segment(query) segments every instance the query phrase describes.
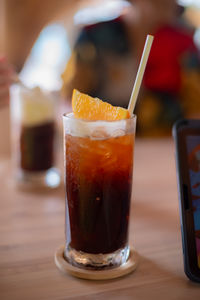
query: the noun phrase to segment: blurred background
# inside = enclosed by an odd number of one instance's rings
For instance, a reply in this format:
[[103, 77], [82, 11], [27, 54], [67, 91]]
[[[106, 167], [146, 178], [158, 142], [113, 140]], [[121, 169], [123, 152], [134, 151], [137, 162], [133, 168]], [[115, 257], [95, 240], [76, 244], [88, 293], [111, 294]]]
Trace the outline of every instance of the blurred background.
[[[111, 103], [115, 105], [127, 107], [147, 34], [153, 34], [155, 37], [143, 81], [135, 112], [138, 116], [137, 135], [144, 137], [157, 137], [170, 136], [173, 123], [180, 118], [200, 118], [200, 0], [133, 0], [129, 1], [121, 0], [58, 0], [0, 0], [0, 121], [4, 124], [8, 123], [9, 113], [9, 97], [5, 89], [12, 81], [12, 74], [16, 72], [25, 85], [31, 88], [37, 86], [57, 94], [58, 104], [66, 110], [70, 110], [71, 95], [73, 88]], [[6, 142], [10, 130], [8, 125], [0, 126], [0, 134], [4, 136], [4, 141], [1, 145], [1, 151], [8, 153], [9, 149], [9, 142]]]

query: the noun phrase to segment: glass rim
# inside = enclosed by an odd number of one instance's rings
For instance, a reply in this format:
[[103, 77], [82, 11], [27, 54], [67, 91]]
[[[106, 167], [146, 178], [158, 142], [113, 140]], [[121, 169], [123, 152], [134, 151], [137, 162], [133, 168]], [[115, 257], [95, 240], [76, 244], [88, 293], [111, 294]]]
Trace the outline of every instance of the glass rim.
[[74, 121], [74, 120], [79, 122], [88, 123], [92, 124], [92, 123], [96, 124], [101, 123], [118, 123], [118, 122], [120, 123], [126, 121], [124, 122], [131, 121], [135, 121], [137, 119], [137, 115], [133, 114], [131, 114], [131, 117], [126, 119], [116, 120], [92, 120], [80, 119], [73, 117], [74, 115], [74, 113], [72, 112], [68, 113], [64, 113], [63, 116], [63, 120], [69, 119], [70, 121], [70, 119]]

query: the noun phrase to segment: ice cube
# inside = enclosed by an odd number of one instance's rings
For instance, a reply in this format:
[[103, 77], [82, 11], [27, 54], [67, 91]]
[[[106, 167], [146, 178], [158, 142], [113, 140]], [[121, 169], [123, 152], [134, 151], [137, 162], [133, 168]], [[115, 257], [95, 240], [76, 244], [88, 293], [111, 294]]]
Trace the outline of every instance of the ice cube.
[[104, 127], [99, 127], [95, 129], [91, 134], [91, 139], [100, 140], [104, 139], [109, 138], [109, 135], [106, 131]]
[[112, 137], [119, 137], [125, 135], [125, 130], [121, 129], [118, 129], [112, 132]]

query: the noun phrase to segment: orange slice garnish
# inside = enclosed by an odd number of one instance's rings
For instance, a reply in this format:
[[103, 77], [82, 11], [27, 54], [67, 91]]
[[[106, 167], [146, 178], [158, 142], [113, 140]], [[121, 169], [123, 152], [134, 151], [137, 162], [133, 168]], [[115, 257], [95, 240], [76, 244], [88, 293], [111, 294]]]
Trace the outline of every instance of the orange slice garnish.
[[94, 121], [97, 120], [109, 120], [107, 121], [126, 119], [130, 117], [130, 114], [128, 110], [120, 107], [112, 106], [112, 105], [97, 98], [94, 98], [88, 95], [82, 93], [75, 89], [73, 90], [72, 101], [72, 107], [74, 115], [77, 118]]

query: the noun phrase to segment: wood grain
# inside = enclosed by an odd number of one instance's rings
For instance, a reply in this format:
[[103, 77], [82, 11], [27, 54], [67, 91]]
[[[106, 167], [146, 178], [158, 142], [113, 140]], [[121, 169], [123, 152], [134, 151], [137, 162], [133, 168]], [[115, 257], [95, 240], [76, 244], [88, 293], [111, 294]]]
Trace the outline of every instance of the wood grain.
[[173, 144], [172, 140], [144, 140], [136, 139], [134, 178], [134, 190], [131, 211], [130, 236], [130, 244], [136, 248], [141, 257], [139, 267], [132, 273], [122, 278], [98, 282], [79, 279], [64, 274], [58, 270], [54, 262], [54, 253], [57, 248], [64, 243], [64, 189], [62, 185], [58, 190], [45, 193], [29, 193], [18, 190], [12, 185], [11, 174], [11, 162], [7, 160], [1, 160], [0, 167], [0, 299], [5, 300], [18, 299], [22, 300], [43, 299], [57, 299], [61, 300], [68, 299], [164, 299], [200, 299], [200, 286], [191, 282], [185, 277], [183, 269], [181, 241], [175, 169]]

